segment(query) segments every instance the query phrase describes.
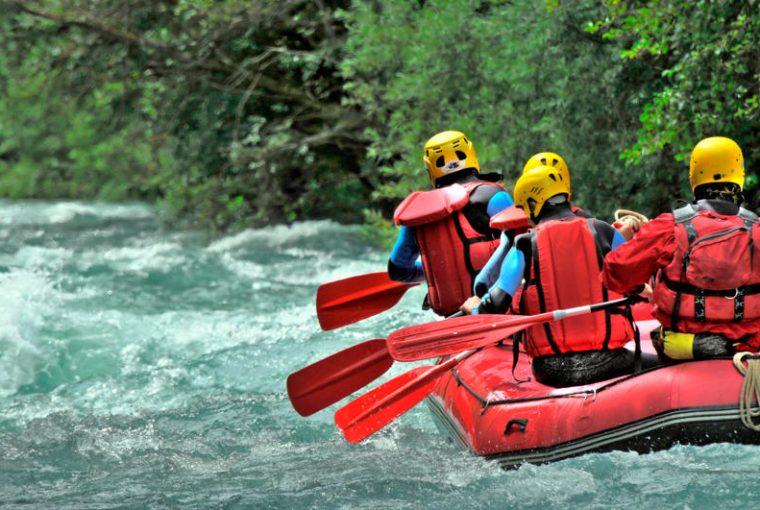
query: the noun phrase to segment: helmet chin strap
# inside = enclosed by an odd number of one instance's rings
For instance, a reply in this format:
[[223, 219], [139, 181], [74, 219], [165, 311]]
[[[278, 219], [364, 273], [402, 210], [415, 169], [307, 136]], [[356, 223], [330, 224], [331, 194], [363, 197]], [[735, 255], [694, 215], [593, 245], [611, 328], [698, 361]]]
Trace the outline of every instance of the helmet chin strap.
[[744, 194], [737, 184], [729, 183], [718, 183], [716, 184], [708, 184], [697, 187], [694, 191], [694, 195], [696, 200], [704, 199], [713, 200], [717, 199], [727, 201], [739, 205], [744, 202]]

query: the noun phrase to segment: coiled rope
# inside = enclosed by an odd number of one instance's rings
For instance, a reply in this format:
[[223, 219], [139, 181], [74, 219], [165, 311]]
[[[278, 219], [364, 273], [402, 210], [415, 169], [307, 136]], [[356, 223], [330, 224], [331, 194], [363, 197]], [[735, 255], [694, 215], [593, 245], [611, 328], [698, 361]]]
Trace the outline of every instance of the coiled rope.
[[631, 216], [635, 218], [642, 223], [646, 223], [650, 220], [644, 215], [638, 212], [630, 210], [624, 209], [617, 209], [614, 214], [615, 221], [619, 221], [627, 216]]
[[752, 407], [753, 402], [760, 402], [760, 357], [749, 352], [739, 352], [734, 355], [733, 361], [736, 368], [745, 378], [741, 389], [739, 407], [741, 422], [748, 428], [755, 431], [760, 431], [760, 423], [755, 423], [754, 418], [760, 417], [760, 408], [756, 407]]

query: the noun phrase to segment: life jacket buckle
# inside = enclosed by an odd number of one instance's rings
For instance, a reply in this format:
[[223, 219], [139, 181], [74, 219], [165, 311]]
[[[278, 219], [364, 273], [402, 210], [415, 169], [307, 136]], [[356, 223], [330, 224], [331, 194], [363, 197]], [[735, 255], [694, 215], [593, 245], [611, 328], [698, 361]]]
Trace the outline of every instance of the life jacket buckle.
[[739, 288], [735, 288], [734, 290], [735, 292], [733, 296], [724, 296], [723, 295], [724, 299], [733, 300], [740, 296], [740, 292]]

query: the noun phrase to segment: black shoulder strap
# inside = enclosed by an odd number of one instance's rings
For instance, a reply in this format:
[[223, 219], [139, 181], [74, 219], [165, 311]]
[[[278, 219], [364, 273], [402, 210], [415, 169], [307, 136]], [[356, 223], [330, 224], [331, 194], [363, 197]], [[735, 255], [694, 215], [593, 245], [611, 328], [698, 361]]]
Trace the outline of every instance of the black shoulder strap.
[[[531, 247], [533, 263], [534, 284], [536, 287], [539, 304], [540, 313], [546, 313], [546, 303], [541, 278], [541, 270], [539, 262], [539, 253], [537, 243], [537, 227], [531, 231]], [[558, 347], [551, 331], [550, 322], [544, 322], [543, 327], [548, 340], [554, 352], [559, 353]]]

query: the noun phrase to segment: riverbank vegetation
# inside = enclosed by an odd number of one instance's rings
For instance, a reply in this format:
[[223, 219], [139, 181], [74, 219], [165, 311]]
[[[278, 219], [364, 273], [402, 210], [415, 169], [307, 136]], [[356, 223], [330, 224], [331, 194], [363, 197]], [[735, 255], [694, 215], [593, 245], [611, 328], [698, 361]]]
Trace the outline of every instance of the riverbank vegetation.
[[628, 0], [559, 2], [555, 0], [387, 0], [227, 0], [219, 3], [205, 0], [0, 0], [0, 196], [14, 198], [138, 199], [158, 202], [166, 221], [221, 230], [249, 225], [327, 217], [349, 222], [382, 222], [406, 193], [427, 185], [419, 147], [434, 132], [455, 128], [471, 134], [484, 171], [501, 172], [511, 185], [527, 157], [540, 150], [553, 150], [566, 156], [574, 181], [574, 200], [607, 219], [617, 206], [652, 214], [667, 209], [675, 198], [688, 196], [687, 167], [689, 150], [700, 138], [718, 133], [736, 139], [745, 150], [750, 198], [753, 205], [760, 151], [760, 2], [756, 0], [662, 0], [644, 3]]

